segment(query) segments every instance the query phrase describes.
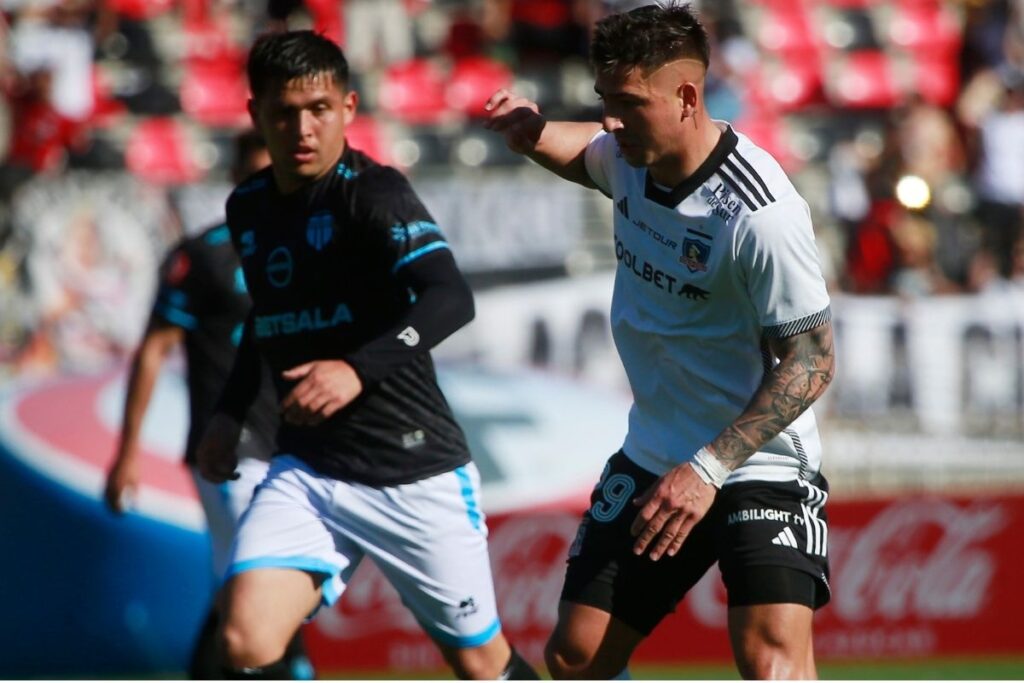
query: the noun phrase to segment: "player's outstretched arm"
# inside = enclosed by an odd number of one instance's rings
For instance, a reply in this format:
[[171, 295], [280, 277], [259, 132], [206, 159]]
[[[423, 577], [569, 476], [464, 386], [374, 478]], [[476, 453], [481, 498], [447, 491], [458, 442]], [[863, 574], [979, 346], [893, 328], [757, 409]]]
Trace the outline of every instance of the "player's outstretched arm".
[[665, 554], [676, 555], [692, 528], [704, 515], [713, 502], [715, 494], [728, 475], [789, 425], [821, 396], [833, 378], [835, 365], [832, 329], [829, 322], [788, 338], [771, 340], [771, 349], [780, 362], [766, 376], [743, 412], [707, 446], [700, 450], [693, 461], [677, 466], [664, 475], [634, 502], [641, 508], [631, 528], [636, 540], [633, 551], [638, 555], [650, 549], [650, 558], [656, 560]]
[[507, 146], [514, 152], [525, 155], [549, 170], [566, 179], [589, 188], [596, 188], [585, 167], [584, 154], [588, 143], [601, 129], [601, 125], [595, 122], [550, 122], [539, 112], [538, 104], [507, 89], [500, 89], [491, 96], [485, 106], [490, 116], [484, 127], [504, 135]]
[[184, 340], [184, 332], [181, 328], [173, 326], [160, 327], [151, 325], [147, 330], [132, 360], [126, 392], [120, 437], [114, 461], [108, 473], [104, 493], [104, 499], [109, 509], [117, 513], [124, 513], [126, 499], [134, 495], [138, 482], [138, 467], [137, 458], [139, 437], [144, 417], [152, 396], [152, 392], [164, 361], [168, 354]]

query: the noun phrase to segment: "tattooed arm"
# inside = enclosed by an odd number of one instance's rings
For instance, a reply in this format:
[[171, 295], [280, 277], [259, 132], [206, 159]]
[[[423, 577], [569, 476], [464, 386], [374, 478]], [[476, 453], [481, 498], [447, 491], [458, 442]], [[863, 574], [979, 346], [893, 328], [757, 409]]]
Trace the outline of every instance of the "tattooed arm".
[[[771, 350], [780, 361], [768, 374], [742, 413], [704, 449], [713, 461], [709, 465], [718, 471], [732, 471], [741, 465], [754, 453], [788, 426], [823, 393], [834, 375], [834, 355], [831, 323], [826, 323], [806, 332], [771, 342]], [[651, 560], [657, 560], [664, 554], [675, 555], [692, 528], [704, 515], [713, 502], [717, 489], [708, 483], [688, 461], [670, 470], [634, 503], [642, 507], [632, 527], [635, 538], [634, 552], [639, 555], [657, 538], [650, 551]]]
[[770, 348], [780, 361], [767, 376], [742, 413], [712, 441], [708, 450], [728, 470], [734, 470], [745, 462], [750, 456], [787, 427], [822, 395], [833, 377], [835, 364], [831, 323], [826, 323], [806, 332], [790, 337], [771, 341]]

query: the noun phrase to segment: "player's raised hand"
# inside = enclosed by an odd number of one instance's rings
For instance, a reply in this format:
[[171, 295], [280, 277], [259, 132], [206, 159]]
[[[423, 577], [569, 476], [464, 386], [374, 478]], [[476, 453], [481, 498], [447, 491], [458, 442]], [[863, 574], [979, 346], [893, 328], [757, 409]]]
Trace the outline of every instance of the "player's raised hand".
[[489, 118], [484, 124], [486, 128], [504, 135], [508, 148], [519, 154], [527, 154], [534, 150], [547, 121], [539, 112], [538, 104], [507, 89], [500, 89], [491, 96], [485, 105], [485, 110], [489, 112]]
[[201, 475], [210, 482], [218, 484], [230, 480], [238, 479], [240, 475], [236, 471], [238, 460], [236, 450], [241, 432], [241, 425], [226, 415], [218, 413], [209, 422], [197, 447], [196, 454], [198, 467]]
[[362, 392], [362, 382], [350, 364], [341, 360], [326, 360], [307, 363], [288, 370], [283, 373], [283, 378], [298, 382], [280, 404], [283, 419], [293, 424], [313, 426], [322, 422], [346, 406]]
[[134, 498], [138, 486], [139, 476], [138, 464], [134, 456], [121, 454], [117, 459], [108, 473], [104, 493], [104, 499], [108, 508], [118, 514], [124, 513], [127, 502]]
[[687, 462], [672, 469], [651, 485], [646, 492], [633, 501], [641, 509], [631, 527], [631, 533], [637, 538], [633, 549], [635, 554], [640, 555], [650, 547], [650, 560], [658, 560], [665, 554], [675, 556], [692, 529], [704, 516], [714, 500], [717, 490], [713, 485], [705, 483]]

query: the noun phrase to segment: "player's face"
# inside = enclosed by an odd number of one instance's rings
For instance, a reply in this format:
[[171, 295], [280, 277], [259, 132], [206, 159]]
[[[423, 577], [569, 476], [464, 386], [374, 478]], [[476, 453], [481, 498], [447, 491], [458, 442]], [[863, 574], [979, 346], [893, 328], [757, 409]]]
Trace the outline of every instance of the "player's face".
[[660, 70], [648, 75], [638, 69], [622, 70], [611, 74], [599, 73], [594, 88], [603, 101], [602, 123], [606, 131], [614, 135], [625, 160], [634, 167], [649, 167], [669, 157], [678, 155], [681, 145], [681, 130], [683, 123], [681, 88], [676, 70]]
[[249, 108], [254, 124], [266, 141], [279, 191], [288, 193], [322, 176], [332, 169], [344, 150], [346, 126], [354, 119], [358, 98], [355, 92], [344, 90], [328, 73], [291, 80], [249, 102]]

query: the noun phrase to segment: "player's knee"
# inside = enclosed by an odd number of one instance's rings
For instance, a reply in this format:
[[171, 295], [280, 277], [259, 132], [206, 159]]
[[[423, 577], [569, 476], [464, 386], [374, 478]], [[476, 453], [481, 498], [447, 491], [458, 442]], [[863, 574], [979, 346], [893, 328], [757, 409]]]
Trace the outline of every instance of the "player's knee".
[[628, 661], [610, 661], [608, 657], [603, 657], [597, 652], [579, 643], [574, 643], [561, 637], [556, 630], [545, 646], [545, 662], [553, 679], [566, 680], [582, 679], [597, 680], [606, 680], [618, 675], [627, 665]]
[[483, 653], [474, 648], [460, 651], [450, 659], [450, 664], [457, 678], [464, 680], [496, 680], [504, 670], [505, 662], [487, 653]]
[[280, 660], [283, 656], [287, 644], [279, 642], [269, 630], [260, 628], [256, 625], [229, 621], [224, 627], [222, 635], [222, 643], [226, 664], [234, 669], [262, 667]]
[[736, 654], [737, 666], [741, 675], [745, 679], [773, 680], [788, 679], [801, 679], [809, 677], [804, 670], [807, 657], [803, 649], [788, 646], [782, 641], [762, 641], [746, 646]]

